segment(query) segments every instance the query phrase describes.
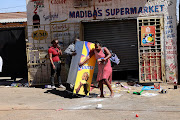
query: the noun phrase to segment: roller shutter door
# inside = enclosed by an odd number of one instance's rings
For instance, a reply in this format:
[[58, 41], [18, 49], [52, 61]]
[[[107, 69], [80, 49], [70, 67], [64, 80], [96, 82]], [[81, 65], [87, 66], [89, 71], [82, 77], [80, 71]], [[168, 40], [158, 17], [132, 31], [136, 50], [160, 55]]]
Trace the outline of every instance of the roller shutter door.
[[135, 20], [122, 20], [120, 21], [96, 22], [85, 22], [83, 23], [84, 29], [84, 40], [87, 41], [93, 42], [97, 40], [99, 41], [105, 46], [109, 49], [110, 49], [115, 53], [116, 53], [119, 58], [121, 59], [121, 63], [113, 68], [113, 71], [126, 71], [133, 70], [138, 71], [138, 47], [137, 28], [137, 21]]

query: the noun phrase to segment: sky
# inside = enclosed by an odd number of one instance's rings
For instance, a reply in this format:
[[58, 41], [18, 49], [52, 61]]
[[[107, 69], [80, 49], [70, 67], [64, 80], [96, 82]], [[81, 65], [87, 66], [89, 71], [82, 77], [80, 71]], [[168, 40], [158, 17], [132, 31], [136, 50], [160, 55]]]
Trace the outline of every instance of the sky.
[[177, 15], [177, 21], [179, 21], [179, 10], [178, 12], [179, 4], [180, 0], [177, 0], [177, 4], [176, 9], [177, 7], [177, 13], [176, 11]]
[[[0, 0], [0, 13], [13, 12], [25, 12], [26, 10], [26, 0]], [[177, 19], [179, 22], [179, 11], [177, 11]], [[177, 0], [177, 7], [178, 9], [179, 1], [179, 0]]]
[[13, 12], [25, 12], [26, 10], [26, 0], [0, 0], [0, 13]]

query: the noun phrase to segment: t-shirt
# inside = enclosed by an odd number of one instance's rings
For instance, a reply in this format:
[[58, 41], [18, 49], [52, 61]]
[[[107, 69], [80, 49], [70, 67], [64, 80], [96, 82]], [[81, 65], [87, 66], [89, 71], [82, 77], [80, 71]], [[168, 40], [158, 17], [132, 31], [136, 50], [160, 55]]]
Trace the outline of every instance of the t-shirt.
[[66, 57], [66, 65], [67, 63], [70, 67], [71, 60], [72, 58], [72, 54], [75, 50], [75, 44], [73, 43], [69, 45], [64, 52], [65, 53], [69, 56]]
[[59, 56], [59, 52], [58, 54], [59, 49], [57, 48], [51, 47], [48, 49], [48, 53], [52, 53], [52, 58], [53, 62], [57, 62], [60, 61]]

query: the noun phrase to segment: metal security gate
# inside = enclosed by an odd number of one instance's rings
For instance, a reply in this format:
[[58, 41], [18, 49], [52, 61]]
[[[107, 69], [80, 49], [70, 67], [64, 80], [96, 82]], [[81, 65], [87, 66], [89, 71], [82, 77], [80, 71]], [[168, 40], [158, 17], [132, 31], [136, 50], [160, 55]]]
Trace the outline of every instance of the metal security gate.
[[[130, 77], [138, 79], [138, 52], [137, 48], [138, 44], [137, 37], [137, 20], [131, 19], [133, 20], [122, 20], [114, 21], [116, 20], [109, 21], [89, 22], [83, 22], [84, 32], [84, 40], [87, 41], [93, 42], [97, 40], [99, 41], [105, 46], [109, 49], [116, 53], [119, 58], [121, 59], [121, 63], [119, 65], [115, 65], [113, 68], [113, 79], [119, 80], [123, 80], [131, 78]], [[97, 71], [97, 69], [95, 69], [95, 74]]]
[[139, 42], [138, 40], [139, 60], [139, 81], [140, 83], [155, 82], [161, 82], [164, 80], [165, 74], [164, 54], [163, 50], [164, 46], [163, 31], [163, 21], [162, 17], [141, 17], [137, 19], [138, 29], [138, 36]]

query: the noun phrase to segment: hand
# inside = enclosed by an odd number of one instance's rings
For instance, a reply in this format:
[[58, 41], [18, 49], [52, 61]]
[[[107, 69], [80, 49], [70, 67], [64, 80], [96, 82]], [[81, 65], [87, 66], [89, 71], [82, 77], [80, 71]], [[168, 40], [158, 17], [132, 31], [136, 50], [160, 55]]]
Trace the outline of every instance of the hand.
[[57, 43], [57, 48], [60, 49], [60, 45], [58, 44]]
[[56, 69], [55, 65], [53, 65], [53, 69]]
[[105, 58], [103, 59], [101, 59], [101, 63], [105, 62], [107, 59]]
[[80, 62], [78, 65], [81, 66], [84, 64]]
[[76, 52], [72, 52], [72, 56], [75, 56], [77, 53]]
[[102, 62], [106, 61], [105, 57], [104, 59], [101, 59], [101, 63]]

